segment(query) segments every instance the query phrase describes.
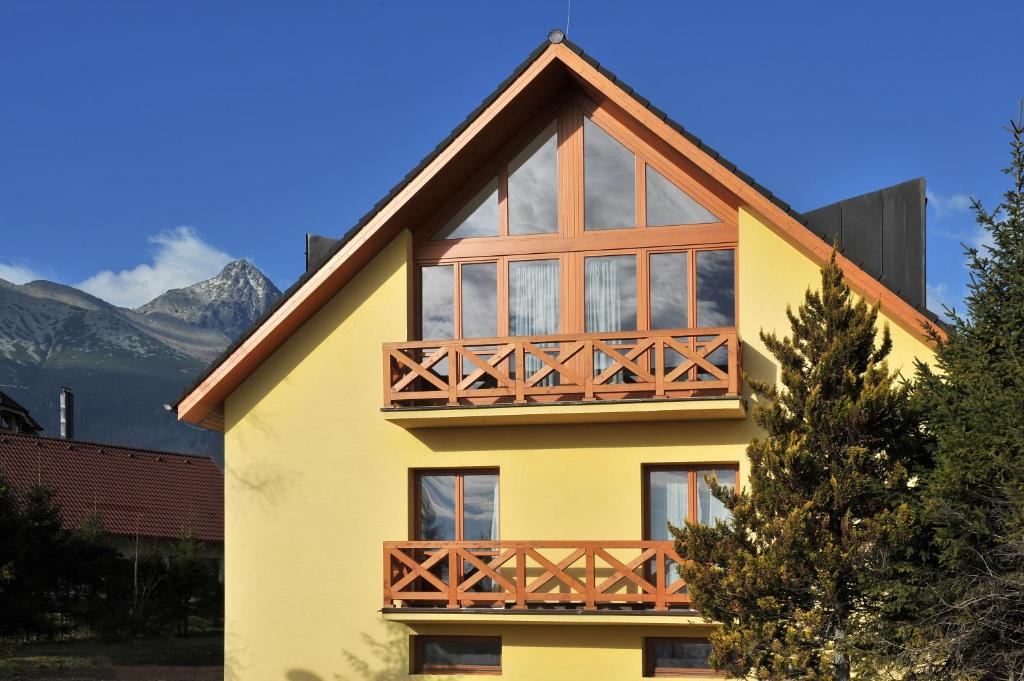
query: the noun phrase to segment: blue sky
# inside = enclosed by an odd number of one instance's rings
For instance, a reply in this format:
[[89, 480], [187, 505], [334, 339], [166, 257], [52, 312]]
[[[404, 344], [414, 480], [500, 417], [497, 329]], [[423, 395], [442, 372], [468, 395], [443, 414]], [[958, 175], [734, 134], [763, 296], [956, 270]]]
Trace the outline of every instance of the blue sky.
[[[497, 85], [555, 27], [566, 28], [566, 2], [185, 2], [48, 2], [8, 0], [0, 5], [0, 277], [21, 281], [36, 276], [82, 286], [121, 304], [138, 304], [152, 292], [210, 275], [231, 257], [248, 257], [284, 289], [302, 272], [305, 231], [341, 235]], [[1002, 130], [1023, 95], [1018, 2], [699, 3], [687, 2], [612, 3], [574, 0], [568, 35], [585, 50], [800, 211], [921, 175], [929, 179], [928, 281], [940, 299], [958, 302], [967, 279], [960, 241], [978, 241], [967, 196], [993, 204], [1007, 185], [999, 169], [1008, 162], [1008, 135]]]

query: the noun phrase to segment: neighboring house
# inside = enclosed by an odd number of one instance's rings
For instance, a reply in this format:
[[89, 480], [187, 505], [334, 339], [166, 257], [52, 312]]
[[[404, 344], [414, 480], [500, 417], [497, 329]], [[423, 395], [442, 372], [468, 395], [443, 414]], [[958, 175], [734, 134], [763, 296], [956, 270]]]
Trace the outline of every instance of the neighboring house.
[[409, 673], [499, 673], [511, 679], [633, 679], [649, 675], [706, 676], [709, 628], [690, 607], [666, 524], [691, 519], [710, 523], [726, 512], [709, 494], [705, 473], [742, 485], [748, 474], [745, 446], [757, 432], [743, 373], [772, 381], [778, 369], [757, 334], [762, 328], [788, 334], [786, 306], [799, 303], [838, 239], [846, 255], [838, 259], [854, 290], [880, 305], [893, 336], [892, 366], [911, 372], [914, 358], [932, 358], [924, 327], [934, 319], [924, 311], [924, 185], [919, 180], [800, 215], [676, 124], [556, 32], [323, 259], [310, 250], [311, 270], [175, 406], [180, 419], [226, 433], [226, 612], [228, 673], [238, 679], [404, 678]]
[[70, 529], [79, 528], [93, 516], [98, 516], [113, 545], [125, 556], [133, 556], [136, 550], [153, 549], [165, 555], [172, 554], [180, 540], [188, 534], [206, 545], [223, 562], [223, 473], [208, 456], [189, 455], [38, 436], [0, 432], [0, 473], [18, 494], [23, 494], [34, 485], [43, 485], [51, 489], [61, 509], [64, 526]]
[[36, 422], [25, 408], [4, 392], [0, 391], [0, 433], [15, 433], [36, 434], [44, 429]]

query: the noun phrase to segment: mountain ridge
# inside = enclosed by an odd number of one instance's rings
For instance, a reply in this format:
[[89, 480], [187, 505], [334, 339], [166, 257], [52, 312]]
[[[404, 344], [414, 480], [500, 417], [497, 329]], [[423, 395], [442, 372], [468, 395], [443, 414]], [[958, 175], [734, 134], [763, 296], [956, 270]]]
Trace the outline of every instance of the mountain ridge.
[[223, 448], [221, 434], [198, 430], [177, 422], [162, 406], [169, 402], [279, 298], [282, 292], [252, 263], [240, 259], [227, 264], [217, 275], [189, 286], [170, 290], [134, 309], [119, 307], [75, 288], [42, 279], [18, 285], [0, 279], [0, 385], [31, 412], [47, 434], [56, 434], [58, 388], [66, 385], [76, 392], [76, 437], [115, 444], [207, 454], [221, 462]]

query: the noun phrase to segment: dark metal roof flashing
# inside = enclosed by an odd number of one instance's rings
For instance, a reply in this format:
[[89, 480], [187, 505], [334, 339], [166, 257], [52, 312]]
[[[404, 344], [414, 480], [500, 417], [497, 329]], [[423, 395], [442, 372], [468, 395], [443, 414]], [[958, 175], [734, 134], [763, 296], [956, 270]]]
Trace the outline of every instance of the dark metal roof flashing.
[[[521, 64], [454, 129], [451, 133], [420, 161], [414, 169], [407, 174], [367, 213], [332, 246], [319, 264], [307, 270], [261, 317], [202, 372], [176, 400], [172, 409], [176, 411], [177, 404], [197, 387], [258, 328], [301, 288], [310, 277], [339, 251], [368, 223], [381, 207], [389, 202], [442, 151], [477, 118], [480, 113], [493, 102], [552, 44], [562, 44], [596, 69], [635, 100], [660, 118], [664, 116], [664, 122], [772, 202], [791, 217], [828, 242], [826, 237], [812, 227], [805, 216], [793, 210], [790, 205], [779, 199], [698, 137], [658, 109], [652, 106], [649, 101], [570, 40], [558, 29], [552, 29], [544, 41], [533, 50]], [[939, 317], [926, 309], [923, 303], [913, 307], [934, 322], [941, 324]]]

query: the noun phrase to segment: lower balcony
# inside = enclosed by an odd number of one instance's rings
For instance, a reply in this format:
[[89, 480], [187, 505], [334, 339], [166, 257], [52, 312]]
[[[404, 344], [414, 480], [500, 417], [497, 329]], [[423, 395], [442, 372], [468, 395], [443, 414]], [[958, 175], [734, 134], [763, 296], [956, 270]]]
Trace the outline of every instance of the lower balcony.
[[408, 342], [383, 345], [385, 418], [408, 428], [453, 425], [479, 425], [742, 418], [746, 415], [740, 387], [740, 344], [735, 328], [707, 328]]
[[625, 616], [657, 624], [650, 616], [672, 616], [663, 622], [681, 624], [680, 617], [694, 618], [684, 583], [674, 568], [681, 560], [671, 541], [404, 541], [383, 543], [384, 575], [383, 613], [391, 619], [429, 621], [472, 616], [476, 619], [503, 617], [504, 621], [520, 620], [526, 615], [552, 622], [554, 617], [578, 623], [605, 615], [615, 615], [604, 619], [621, 623]]

